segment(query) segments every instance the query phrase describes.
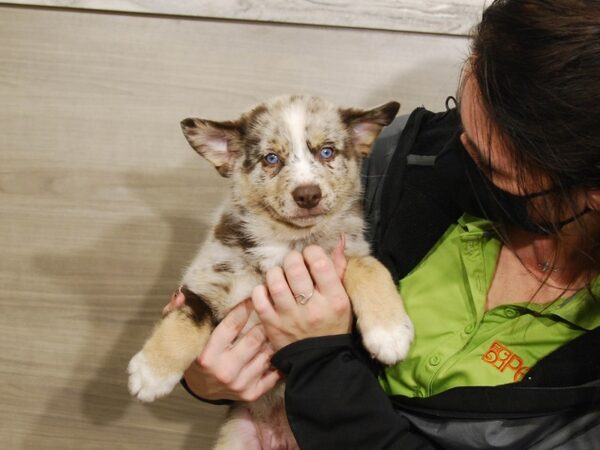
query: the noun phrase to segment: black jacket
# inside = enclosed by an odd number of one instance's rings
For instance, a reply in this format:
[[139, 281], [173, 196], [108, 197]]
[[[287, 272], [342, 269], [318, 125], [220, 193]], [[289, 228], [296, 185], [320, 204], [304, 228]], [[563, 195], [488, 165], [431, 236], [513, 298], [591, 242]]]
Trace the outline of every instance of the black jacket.
[[[339, 450], [416, 449], [452, 448], [461, 449], [589, 449], [600, 448], [600, 329], [595, 329], [570, 342], [538, 362], [521, 382], [493, 387], [467, 387], [455, 388], [429, 398], [389, 397], [380, 389], [376, 378], [378, 368], [365, 353], [355, 335], [345, 335], [308, 339], [289, 345], [273, 356], [273, 364], [287, 375], [285, 400], [289, 422], [302, 450]], [[440, 177], [433, 165], [436, 155], [450, 145], [460, 145], [458, 116], [455, 110], [434, 114], [420, 107], [408, 117], [399, 118], [382, 132], [365, 167], [365, 207], [374, 253], [388, 268], [398, 281], [415, 266], [452, 223], [467, 209], [476, 213], [467, 185]]]

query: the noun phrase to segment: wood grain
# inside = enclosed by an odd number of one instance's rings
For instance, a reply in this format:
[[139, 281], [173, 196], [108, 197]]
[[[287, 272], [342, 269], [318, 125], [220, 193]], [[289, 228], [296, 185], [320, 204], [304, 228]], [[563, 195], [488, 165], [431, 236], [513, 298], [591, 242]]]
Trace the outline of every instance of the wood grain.
[[181, 0], [174, 1], [168, 0], [12, 0], [4, 3], [27, 5], [37, 5], [138, 13], [174, 15], [199, 17], [334, 26], [457, 35], [466, 36], [480, 17], [486, 0], [380, 0], [376, 2], [349, 0]]
[[453, 93], [468, 43], [462, 38], [357, 30], [199, 20], [28, 8], [0, 7], [0, 267], [0, 449], [120, 449], [208, 449], [225, 409], [196, 401], [180, 390], [150, 406], [137, 403], [127, 394], [125, 370], [128, 359], [138, 350], [204, 236], [212, 212], [226, 192], [227, 182], [189, 148], [179, 129], [179, 120], [194, 115], [216, 119], [233, 118], [254, 104], [273, 95], [294, 92], [319, 94], [345, 106], [373, 106], [394, 99], [402, 101], [404, 113], [423, 103], [431, 109], [442, 109], [445, 96]]

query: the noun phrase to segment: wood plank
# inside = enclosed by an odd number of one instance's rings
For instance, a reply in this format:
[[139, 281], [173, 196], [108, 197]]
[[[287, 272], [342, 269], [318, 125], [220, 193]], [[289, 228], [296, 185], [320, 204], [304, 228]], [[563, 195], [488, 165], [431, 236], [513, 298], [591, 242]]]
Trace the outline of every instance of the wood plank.
[[466, 36], [474, 24], [478, 22], [486, 0], [382, 0], [375, 2], [340, 0], [317, 1], [311, 0], [195, 0], [56, 0], [12, 0], [4, 3], [113, 11], [134, 13], [160, 14], [212, 18], [334, 26], [457, 35]]
[[226, 192], [227, 182], [189, 148], [179, 129], [180, 119], [193, 115], [217, 119], [233, 118], [260, 100], [283, 93], [320, 94], [341, 105], [370, 107], [395, 98], [402, 101], [404, 113], [423, 103], [431, 109], [441, 109], [446, 95], [453, 94], [468, 42], [462, 38], [361, 30], [228, 22], [14, 7], [0, 7], [0, 249], [0, 449], [120, 449], [209, 448], [225, 409], [196, 402], [180, 390], [155, 404], [143, 405], [132, 400], [126, 390], [125, 368], [129, 357], [137, 351], [204, 236], [213, 211]]

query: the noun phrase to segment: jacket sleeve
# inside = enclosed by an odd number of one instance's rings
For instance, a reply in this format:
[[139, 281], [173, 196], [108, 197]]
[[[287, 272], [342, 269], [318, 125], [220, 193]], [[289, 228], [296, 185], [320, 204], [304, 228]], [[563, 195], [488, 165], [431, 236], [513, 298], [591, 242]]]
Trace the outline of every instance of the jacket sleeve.
[[369, 366], [369, 360], [353, 335], [337, 335], [303, 340], [287, 346], [274, 355], [272, 363], [286, 375], [285, 402], [288, 419], [293, 432], [302, 450], [341, 449], [369, 450], [390, 449], [433, 449], [437, 447], [424, 436], [419, 433], [401, 413], [395, 410]]

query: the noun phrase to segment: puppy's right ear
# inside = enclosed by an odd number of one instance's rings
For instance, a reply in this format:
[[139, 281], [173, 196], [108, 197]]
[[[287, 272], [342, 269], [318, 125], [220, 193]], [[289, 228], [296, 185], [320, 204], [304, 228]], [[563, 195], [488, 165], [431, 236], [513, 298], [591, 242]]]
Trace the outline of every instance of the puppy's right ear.
[[240, 151], [241, 146], [240, 123], [228, 121], [224, 122], [217, 122], [194, 118], [189, 118], [181, 121], [181, 125], [184, 135], [194, 150], [212, 163], [223, 177], [230, 177], [233, 163]]

